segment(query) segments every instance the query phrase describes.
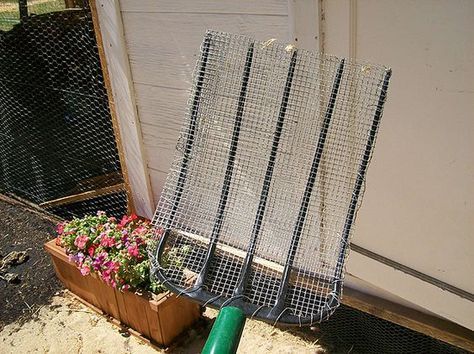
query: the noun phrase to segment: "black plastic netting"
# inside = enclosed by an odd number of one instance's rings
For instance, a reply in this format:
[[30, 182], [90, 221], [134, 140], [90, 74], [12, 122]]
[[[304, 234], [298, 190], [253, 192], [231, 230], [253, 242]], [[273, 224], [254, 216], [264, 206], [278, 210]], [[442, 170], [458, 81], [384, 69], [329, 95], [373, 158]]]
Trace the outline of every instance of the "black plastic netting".
[[121, 168], [98, 51], [90, 9], [86, 1], [31, 1], [21, 11], [21, 1], [7, 0], [0, 3], [0, 192], [15, 195], [40, 205], [60, 216], [80, 216], [99, 209], [111, 214], [127, 212], [127, 200]]
[[329, 347], [330, 352], [341, 353], [436, 353], [467, 353], [466, 351], [431, 337], [377, 317], [342, 304], [327, 321], [320, 324], [320, 328], [322, 339]]

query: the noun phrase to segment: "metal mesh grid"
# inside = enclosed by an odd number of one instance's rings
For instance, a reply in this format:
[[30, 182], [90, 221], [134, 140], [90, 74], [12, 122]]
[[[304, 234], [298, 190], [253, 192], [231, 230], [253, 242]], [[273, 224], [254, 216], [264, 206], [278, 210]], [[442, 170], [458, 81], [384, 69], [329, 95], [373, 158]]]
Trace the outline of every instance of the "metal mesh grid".
[[337, 353], [416, 353], [444, 353], [463, 354], [468, 352], [459, 348], [425, 335], [369, 314], [344, 305], [341, 305], [334, 313], [330, 319], [320, 324], [321, 339], [329, 346], [330, 352]]
[[90, 9], [87, 2], [70, 0], [24, 1], [9, 0], [0, 2], [0, 192], [22, 197], [62, 216], [84, 216], [83, 211], [96, 208], [111, 212], [126, 210], [127, 206], [124, 184], [100, 62]]
[[[341, 281], [346, 250], [344, 239], [349, 240], [348, 214], [354, 213], [358, 206], [356, 187], [364, 178], [360, 161], [368, 161], [372, 152], [367, 142], [376, 135], [375, 117], [380, 117], [390, 70], [385, 67], [344, 61], [338, 58], [296, 49], [271, 41], [261, 43], [247, 37], [209, 31], [201, 47], [201, 55], [196, 67], [188, 114], [177, 149], [177, 154], [166, 182], [154, 219], [157, 226], [174, 230], [167, 243], [167, 251], [188, 245], [193, 249], [177, 266], [160, 267], [152, 249], [155, 271], [161, 270], [180, 288], [189, 287], [190, 282], [183, 269], [191, 270], [199, 278], [195, 284], [218, 296], [231, 299], [237, 295], [257, 306], [277, 307], [278, 299], [283, 297], [284, 305], [281, 309], [301, 318], [320, 314], [336, 284]], [[239, 280], [243, 273], [247, 273], [242, 291]]]

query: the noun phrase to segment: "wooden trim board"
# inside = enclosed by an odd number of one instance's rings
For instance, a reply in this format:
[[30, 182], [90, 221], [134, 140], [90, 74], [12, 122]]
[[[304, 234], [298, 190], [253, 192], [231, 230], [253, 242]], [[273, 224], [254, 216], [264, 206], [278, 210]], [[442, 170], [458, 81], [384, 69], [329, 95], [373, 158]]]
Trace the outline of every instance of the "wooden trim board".
[[416, 305], [425, 311], [433, 313], [439, 316], [469, 329], [473, 331], [474, 315], [474, 309], [473, 302], [413, 276], [391, 266], [381, 263], [378, 261], [356, 252], [351, 252], [347, 262], [347, 272], [360, 279], [399, 297], [408, 302]]
[[291, 42], [299, 48], [315, 51], [322, 51], [322, 35], [320, 26], [321, 8], [320, 0], [310, 0], [306, 1], [294, 0], [288, 0], [288, 6], [289, 28]]
[[129, 61], [124, 36], [120, 9], [118, 1], [90, 0], [90, 4], [105, 82], [108, 93], [112, 120], [120, 157], [121, 164], [125, 182], [128, 191], [130, 210], [143, 217], [152, 218], [154, 211], [154, 206], [145, 154], [143, 148], [142, 135], [136, 107]]
[[48, 208], [49, 207], [54, 207], [66, 204], [70, 204], [93, 198], [118, 192], [125, 191], [126, 187], [124, 183], [121, 183], [116, 185], [105, 187], [68, 196], [52, 200], [39, 204], [40, 207]]

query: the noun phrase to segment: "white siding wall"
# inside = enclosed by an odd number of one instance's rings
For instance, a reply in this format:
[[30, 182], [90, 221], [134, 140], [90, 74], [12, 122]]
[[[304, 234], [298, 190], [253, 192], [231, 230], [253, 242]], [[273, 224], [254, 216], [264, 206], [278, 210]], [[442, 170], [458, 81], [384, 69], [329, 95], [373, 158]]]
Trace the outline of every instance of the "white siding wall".
[[[474, 2], [469, 0], [445, 1], [422, 0], [412, 1], [370, 0], [344, 1], [325, 1], [325, 51], [338, 55], [357, 57], [390, 65], [393, 70], [393, 77], [372, 163], [367, 176], [367, 190], [358, 218], [354, 242], [379, 254], [466, 291], [474, 294], [474, 33]], [[474, 325], [474, 304], [444, 291], [418, 287], [406, 276], [390, 276], [381, 267], [374, 268], [369, 261], [354, 253], [349, 257], [348, 270], [376, 285], [473, 329]]]
[[284, 41], [288, 40], [288, 8], [286, 0], [241, 1], [229, 0], [220, 1], [190, 0], [185, 1], [167, 0], [149, 0], [145, 1], [127, 0], [120, 0], [125, 36], [129, 55], [139, 117], [142, 129], [143, 139], [155, 204], [157, 203], [171, 162], [186, 106], [192, 73], [201, 42], [206, 30], [211, 29], [250, 35], [260, 39], [277, 38]]
[[[172, 157], [186, 105], [191, 76], [199, 46], [206, 28], [252, 35], [258, 39], [277, 38], [283, 41], [298, 37], [298, 46], [324, 51], [331, 54], [361, 58], [390, 65], [394, 72], [383, 122], [367, 182], [368, 188], [358, 219], [354, 242], [381, 255], [469, 292], [474, 293], [474, 203], [474, 1], [387, 0], [288, 0], [265, 0], [261, 1], [205, 0], [120, 0], [121, 10], [145, 152], [155, 205], [158, 200]], [[350, 273], [419, 306], [474, 330], [474, 308], [472, 302], [352, 251], [348, 265]]]

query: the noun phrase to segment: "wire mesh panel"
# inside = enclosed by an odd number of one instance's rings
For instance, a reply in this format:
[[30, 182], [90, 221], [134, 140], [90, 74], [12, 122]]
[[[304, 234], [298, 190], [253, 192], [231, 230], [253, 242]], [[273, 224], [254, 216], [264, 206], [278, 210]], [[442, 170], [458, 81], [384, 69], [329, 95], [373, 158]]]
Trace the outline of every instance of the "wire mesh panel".
[[350, 307], [342, 305], [335, 312], [328, 321], [321, 323], [320, 327], [321, 339], [330, 346], [330, 352], [339, 353], [392, 353], [396, 354], [401, 353], [442, 353], [465, 354], [467, 351], [423, 334]]
[[78, 203], [85, 205], [90, 201], [95, 209], [112, 210], [120, 214], [127, 212], [127, 201], [122, 173], [94, 31], [90, 9], [86, 1], [63, 0], [33, 1], [7, 1], [0, 2], [0, 192], [13, 194], [38, 204], [60, 216], [83, 216], [82, 209], [76, 207]]
[[[249, 313], [266, 319], [287, 322], [311, 322], [323, 320], [337, 305], [343, 273], [343, 267], [355, 212], [359, 204], [359, 197], [385, 99], [390, 70], [381, 66], [349, 62], [338, 58], [296, 49], [271, 41], [261, 43], [246, 37], [216, 32], [208, 32], [202, 45], [184, 129], [177, 147], [177, 155], [167, 179], [154, 219], [157, 226], [170, 230], [161, 241], [159, 249], [152, 251], [156, 274], [177, 290], [214, 305], [239, 302]], [[171, 251], [180, 261], [163, 266], [159, 259]]]

